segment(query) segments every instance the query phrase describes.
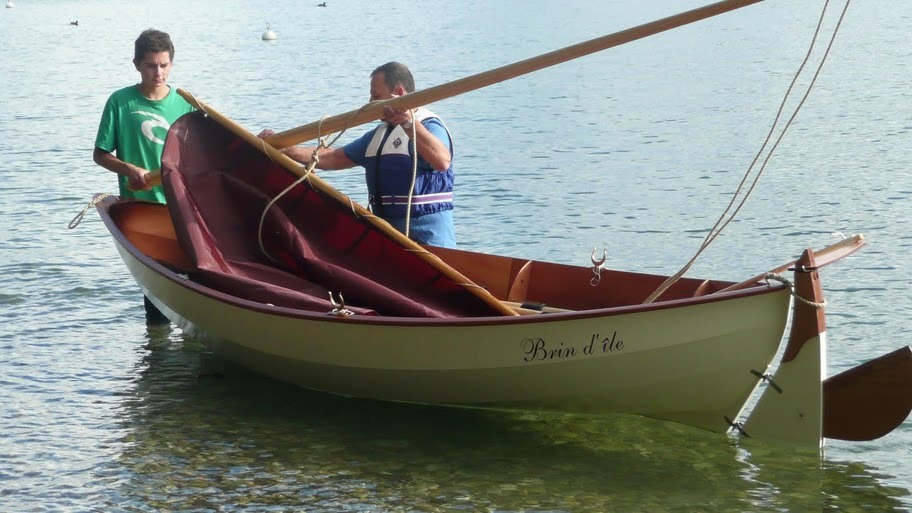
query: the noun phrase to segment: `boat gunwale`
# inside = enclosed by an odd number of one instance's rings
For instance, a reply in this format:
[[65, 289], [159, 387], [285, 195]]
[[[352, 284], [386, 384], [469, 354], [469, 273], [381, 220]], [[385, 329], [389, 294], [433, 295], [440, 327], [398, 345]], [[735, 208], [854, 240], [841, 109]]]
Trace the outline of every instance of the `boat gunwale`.
[[366, 325], [408, 327], [443, 326], [461, 327], [559, 322], [624, 315], [695, 306], [780, 292], [787, 288], [784, 284], [776, 282], [729, 291], [703, 295], [695, 297], [649, 303], [583, 310], [572, 310], [545, 313], [537, 315], [500, 316], [448, 318], [403, 317], [364, 315], [339, 316], [280, 306], [271, 306], [232, 295], [188, 279], [181, 278], [181, 271], [169, 268], [143, 252], [130, 241], [117, 225], [110, 213], [110, 208], [121, 199], [117, 196], [109, 196], [96, 203], [96, 208], [103, 222], [117, 244], [124, 248], [131, 256], [160, 276], [200, 295], [241, 309], [283, 317], [319, 322], [353, 323]]

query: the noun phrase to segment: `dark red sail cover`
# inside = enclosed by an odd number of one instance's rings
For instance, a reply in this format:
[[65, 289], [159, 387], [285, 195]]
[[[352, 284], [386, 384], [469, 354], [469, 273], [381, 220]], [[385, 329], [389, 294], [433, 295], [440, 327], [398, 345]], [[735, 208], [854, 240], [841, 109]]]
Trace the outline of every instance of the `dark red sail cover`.
[[347, 308], [359, 314], [407, 317], [501, 316], [494, 308], [355, 214], [349, 204], [344, 204], [314, 189], [307, 181], [292, 188], [270, 208], [263, 223], [262, 244], [270, 256], [265, 255], [258, 240], [258, 226], [266, 205], [299, 177], [280, 166], [202, 112], [187, 114], [172, 125], [166, 140], [162, 161], [162, 178], [170, 211], [179, 241], [197, 268], [194, 278], [218, 290], [257, 302], [324, 313], [333, 309], [328, 293], [343, 296]]

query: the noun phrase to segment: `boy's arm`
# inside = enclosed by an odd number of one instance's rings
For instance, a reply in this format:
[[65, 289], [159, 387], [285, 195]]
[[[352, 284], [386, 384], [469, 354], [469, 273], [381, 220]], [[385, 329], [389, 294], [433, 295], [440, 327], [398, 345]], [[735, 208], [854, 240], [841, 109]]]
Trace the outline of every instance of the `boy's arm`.
[[112, 153], [95, 146], [93, 153], [93, 161], [100, 166], [108, 170], [118, 174], [128, 176], [131, 190], [148, 190], [152, 187], [147, 181], [147, 176], [149, 171], [128, 163], [118, 158]]

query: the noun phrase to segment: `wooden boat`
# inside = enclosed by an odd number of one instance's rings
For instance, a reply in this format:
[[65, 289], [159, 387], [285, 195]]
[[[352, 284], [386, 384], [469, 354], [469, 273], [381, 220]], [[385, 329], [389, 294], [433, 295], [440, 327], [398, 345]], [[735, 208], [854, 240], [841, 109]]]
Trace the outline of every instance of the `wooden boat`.
[[[320, 188], [300, 184], [269, 207], [268, 221], [260, 231], [257, 221], [267, 204], [298, 178], [201, 111], [184, 117], [171, 128], [163, 162], [169, 206], [105, 197], [96, 205], [125, 263], [145, 293], [179, 328], [206, 340], [217, 353], [267, 375], [312, 389], [350, 396], [431, 404], [594, 413], [634, 413], [725, 433], [734, 426], [753, 437], [752, 426], [766, 437], [818, 445], [824, 433], [862, 432], [862, 438], [884, 434], [903, 421], [912, 406], [912, 351], [905, 347], [874, 372], [873, 387], [851, 378], [845, 388], [861, 405], [870, 407], [876, 397], [891, 397], [873, 409], [888, 417], [867, 428], [846, 427], [859, 419], [842, 412], [852, 401], [837, 401], [826, 411], [824, 310], [798, 300], [786, 353], [776, 376], [755, 410], [771, 412], [738, 424], [753, 391], [766, 380], [788, 322], [792, 293], [788, 286], [758, 276], [742, 282], [681, 278], [654, 303], [642, 303], [667, 277], [428, 247], [403, 247], [395, 235], [374, 229], [375, 218], [351, 214], [352, 205], [327, 200]], [[795, 266], [796, 295], [811, 303], [823, 302], [816, 270], [855, 251], [865, 243], [858, 235], [820, 252], [806, 251]], [[840, 421], [826, 422], [825, 413], [840, 414]]]
[[[541, 410], [588, 413], [631, 413], [711, 430], [819, 447], [825, 437], [862, 440], [883, 436], [904, 421], [912, 407], [912, 348], [905, 348], [826, 380], [824, 308], [817, 269], [853, 253], [865, 243], [860, 235], [817, 252], [805, 250], [798, 259], [772, 270], [774, 277], [794, 268], [794, 282], [767, 280], [765, 273], [739, 283], [709, 279], [680, 278], [651, 303], [644, 300], [666, 280], [665, 276], [604, 269], [595, 258], [591, 268], [473, 252], [419, 246], [312, 174], [306, 174], [286, 156], [182, 91], [200, 110], [175, 122], [166, 140], [162, 171], [168, 206], [97, 196], [95, 204], [121, 256], [144, 293], [181, 329], [206, 341], [216, 353], [264, 374], [314, 390], [362, 398], [468, 407]], [[300, 132], [280, 134], [268, 142], [282, 146], [302, 137]], [[744, 420], [755, 391], [762, 396]], [[787, 346], [778, 365], [773, 362], [783, 343]], [[414, 101], [409, 94], [392, 101]]]

